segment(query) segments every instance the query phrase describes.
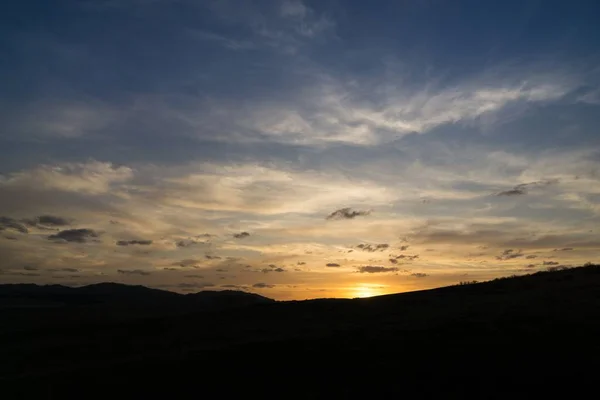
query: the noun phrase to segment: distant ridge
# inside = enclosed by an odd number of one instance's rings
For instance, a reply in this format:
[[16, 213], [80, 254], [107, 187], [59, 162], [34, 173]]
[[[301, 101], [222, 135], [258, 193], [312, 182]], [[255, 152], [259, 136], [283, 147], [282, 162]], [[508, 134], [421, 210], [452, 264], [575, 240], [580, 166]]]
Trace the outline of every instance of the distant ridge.
[[105, 282], [77, 287], [71, 287], [60, 285], [14, 284], [0, 284], [0, 307], [38, 306], [42, 307], [55, 306], [108, 305], [165, 307], [172, 306], [179, 306], [199, 308], [209, 307], [214, 308], [232, 307], [274, 302], [276, 301], [257, 294], [231, 290], [217, 291], [201, 291], [197, 293], [183, 294], [137, 285], [129, 285], [111, 282]]

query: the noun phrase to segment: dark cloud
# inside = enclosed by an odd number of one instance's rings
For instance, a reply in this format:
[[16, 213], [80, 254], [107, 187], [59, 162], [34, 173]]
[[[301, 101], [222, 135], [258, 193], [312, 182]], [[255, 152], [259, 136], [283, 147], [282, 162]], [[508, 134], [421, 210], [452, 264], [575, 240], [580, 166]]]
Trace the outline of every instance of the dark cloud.
[[205, 255], [205, 258], [210, 260], [214, 259], [218, 259], [216, 260], [223, 258], [219, 256], [207, 255], [209, 254]]
[[237, 239], [242, 239], [250, 236], [250, 234], [249, 233], [244, 231], [239, 233], [233, 234], [233, 237]]
[[276, 286], [272, 284], [262, 283], [256, 283], [251, 286], [254, 288], [272, 288]]
[[34, 271], [38, 270], [38, 268], [34, 266], [24, 266], [23, 269], [29, 271]]
[[33, 226], [41, 225], [46, 226], [58, 227], [63, 226], [67, 226], [71, 224], [71, 222], [69, 219], [58, 216], [48, 215], [41, 215], [31, 219], [27, 219], [23, 220], [26, 224]]
[[151, 274], [150, 272], [138, 269], [132, 270], [122, 270], [120, 269], [116, 271], [120, 274], [129, 275], [142, 275], [146, 276]]
[[186, 259], [172, 263], [172, 265], [182, 267], [184, 268], [189, 267], [197, 268], [199, 263], [200, 263], [200, 260], [192, 259]]
[[496, 257], [497, 260], [503, 260], [501, 261], [518, 258], [524, 256], [524, 255], [521, 250], [516, 251], [516, 252], [512, 249], [507, 249], [503, 251], [501, 255], [497, 256]]
[[525, 267], [529, 268], [533, 268], [537, 266], [534, 264], [529, 264]]
[[74, 272], [79, 272], [79, 269], [73, 268], [55, 268], [51, 269], [48, 269], [48, 271], [55, 272], [69, 272], [73, 273]]
[[529, 259], [533, 259], [537, 258], [537, 255], [528, 255], [524, 258]]
[[63, 230], [55, 234], [48, 236], [48, 240], [53, 240], [60, 239], [69, 242], [85, 243], [91, 238], [96, 238], [100, 235], [92, 229], [79, 228], [81, 229], [73, 229]]
[[419, 278], [423, 278], [429, 276], [428, 274], [424, 273], [412, 273], [411, 276]]
[[364, 211], [360, 210], [356, 211], [349, 208], [343, 208], [335, 211], [330, 214], [325, 218], [328, 220], [335, 220], [348, 219], [352, 219], [358, 216], [364, 216], [369, 215], [372, 211]]
[[560, 248], [552, 250], [556, 252], [565, 251], [571, 251], [575, 249], [571, 247], [566, 247], [564, 248]]
[[523, 188], [515, 188], [508, 190], [499, 192], [495, 195], [498, 196], [513, 196], [524, 195], [527, 193], [525, 189]]
[[244, 290], [248, 289], [248, 286], [244, 285], [243, 285], [225, 284], [224, 285], [220, 285], [221, 288], [227, 288], [231, 289]]
[[278, 272], [287, 272], [282, 268], [280, 267], [274, 268], [270, 266], [272, 268], [264, 268], [259, 271], [263, 273]]
[[402, 255], [395, 256], [395, 259], [398, 260], [398, 259], [409, 260], [411, 261], [415, 259], [419, 258], [419, 255], [406, 255], [402, 254]]
[[194, 238], [195, 239], [190, 239], [180, 240], [175, 242], [177, 247], [179, 248], [183, 248], [187, 247], [200, 245], [209, 243], [206, 241], [199, 241]]
[[151, 240], [120, 240], [115, 243], [119, 246], [139, 245], [150, 245], [154, 242]]
[[553, 261], [543, 261], [543, 265], [546, 266], [554, 266], [559, 265], [559, 262]]
[[191, 274], [189, 275], [184, 275], [184, 278], [193, 278], [202, 279], [205, 277], [201, 275]]
[[358, 268], [358, 272], [363, 273], [378, 273], [393, 272], [397, 272], [399, 269], [395, 267], [373, 266], [362, 266]]
[[397, 264], [398, 262], [398, 260], [394, 258], [390, 258], [389, 261], [390, 262], [394, 264]]
[[381, 243], [383, 244], [360, 244], [356, 246], [360, 250], [369, 252], [384, 251], [384, 250], [389, 248], [391, 246], [390, 245], [386, 243]]
[[170, 271], [177, 271], [180, 269], [176, 268], [170, 267], [167, 267], [163, 268], [163, 270]]
[[524, 195], [528, 193], [528, 188], [538, 186], [546, 186], [560, 182], [558, 179], [551, 179], [549, 180], [543, 180], [537, 181], [521, 184], [515, 186], [511, 189], [504, 191], [499, 192], [494, 195], [498, 196], [515, 196]]
[[340, 264], [336, 263], [327, 263], [326, 266], [329, 267], [340, 267]]
[[1, 274], [15, 276], [22, 276], [33, 277], [37, 277], [42, 276], [38, 273], [32, 272], [14, 272], [10, 271], [8, 272], [0, 271]]
[[8, 217], [0, 216], [0, 231], [5, 230], [11, 229], [21, 233], [27, 234], [28, 230], [25, 225], [12, 218]]
[[299, 261], [298, 260], [297, 265], [305, 265], [306, 263], [307, 262]]

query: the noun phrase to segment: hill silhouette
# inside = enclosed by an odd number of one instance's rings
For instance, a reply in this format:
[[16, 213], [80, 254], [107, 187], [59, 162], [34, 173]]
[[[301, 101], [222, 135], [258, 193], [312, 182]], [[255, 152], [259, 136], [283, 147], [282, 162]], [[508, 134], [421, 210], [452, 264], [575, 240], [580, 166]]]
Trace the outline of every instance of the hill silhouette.
[[[89, 398], [157, 396], [165, 398], [255, 396], [274, 398], [380, 398], [385, 396], [494, 398], [568, 395], [574, 397], [594, 387], [600, 354], [600, 266], [589, 265], [577, 268], [415, 292], [360, 299], [324, 299], [304, 301], [276, 302], [260, 298], [240, 307], [205, 307], [195, 310], [164, 309], [158, 314], [106, 316], [97, 304], [80, 304], [16, 313], [27, 309], [5, 308], [1, 310], [3, 324], [0, 334], [1, 381], [4, 392], [16, 398]], [[109, 291], [112, 307], [132, 295], [181, 299], [234, 297], [247, 295], [236, 293], [181, 295], [139, 287], [95, 285], [80, 292], [102, 298]], [[45, 288], [63, 295], [64, 287]], [[30, 293], [39, 290], [27, 285], [22, 289]], [[2, 286], [0, 292], [6, 293], [17, 289]], [[127, 296], [114, 295], [123, 290]]]
[[109, 282], [101, 283], [78, 287], [71, 287], [59, 285], [14, 284], [0, 285], [0, 307], [39, 306], [53, 306], [112, 305], [118, 305], [124, 307], [135, 305], [173, 305], [180, 306], [191, 305], [197, 308], [203, 305], [208, 305], [212, 308], [236, 306], [275, 301], [257, 294], [231, 290], [215, 291], [202, 291], [197, 293], [183, 294], [137, 285], [128, 285]]

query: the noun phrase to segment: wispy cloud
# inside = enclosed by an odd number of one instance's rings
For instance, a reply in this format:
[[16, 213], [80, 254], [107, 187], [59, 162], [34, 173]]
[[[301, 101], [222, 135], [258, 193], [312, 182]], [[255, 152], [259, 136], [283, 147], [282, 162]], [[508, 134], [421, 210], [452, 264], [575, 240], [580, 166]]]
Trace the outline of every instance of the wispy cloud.
[[330, 220], [353, 219], [358, 216], [366, 216], [370, 214], [370, 211], [358, 210], [352, 210], [350, 207], [346, 208], [339, 209], [333, 212], [326, 217], [326, 219]]
[[362, 266], [358, 267], [358, 272], [363, 273], [377, 273], [396, 272], [400, 270], [396, 267], [373, 266], [372, 266]]
[[120, 274], [129, 275], [141, 275], [146, 276], [152, 274], [148, 271], [140, 270], [141, 269], [127, 270], [122, 270], [120, 269], [116, 271]]

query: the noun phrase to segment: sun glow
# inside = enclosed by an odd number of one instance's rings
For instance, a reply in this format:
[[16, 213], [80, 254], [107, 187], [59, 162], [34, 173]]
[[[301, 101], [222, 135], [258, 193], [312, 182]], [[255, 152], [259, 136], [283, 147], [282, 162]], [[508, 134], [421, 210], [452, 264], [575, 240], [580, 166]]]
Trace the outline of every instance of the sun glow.
[[354, 289], [355, 297], [358, 297], [363, 298], [375, 296], [379, 294], [378, 289], [379, 288], [367, 286], [360, 286]]

